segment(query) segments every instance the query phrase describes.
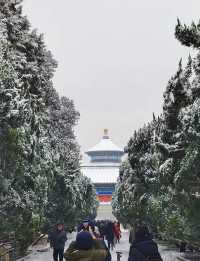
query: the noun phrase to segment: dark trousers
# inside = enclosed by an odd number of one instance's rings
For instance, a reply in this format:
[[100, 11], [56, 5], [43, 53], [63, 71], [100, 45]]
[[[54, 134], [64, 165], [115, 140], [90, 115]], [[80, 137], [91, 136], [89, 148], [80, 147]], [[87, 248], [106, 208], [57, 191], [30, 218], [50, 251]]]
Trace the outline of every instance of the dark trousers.
[[59, 257], [59, 261], [63, 261], [63, 259], [64, 249], [54, 249], [53, 252], [53, 257], [54, 261], [58, 261], [58, 255]]
[[107, 240], [108, 246], [109, 251], [111, 248], [113, 251], [114, 245], [114, 240]]

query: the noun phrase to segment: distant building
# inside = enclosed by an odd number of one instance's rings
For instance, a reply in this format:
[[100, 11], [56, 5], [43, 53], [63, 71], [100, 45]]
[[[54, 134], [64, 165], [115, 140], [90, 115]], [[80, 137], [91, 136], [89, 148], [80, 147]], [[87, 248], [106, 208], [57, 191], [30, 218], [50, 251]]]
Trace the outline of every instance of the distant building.
[[90, 162], [82, 166], [82, 173], [86, 176], [91, 179], [96, 188], [96, 192], [99, 199], [101, 203], [106, 203], [110, 202], [112, 197], [117, 179], [119, 175], [119, 169], [121, 162], [122, 156], [124, 155], [124, 151], [116, 146], [109, 137], [107, 129], [105, 129], [104, 134], [101, 140], [97, 145], [86, 152], [86, 153], [90, 158]]

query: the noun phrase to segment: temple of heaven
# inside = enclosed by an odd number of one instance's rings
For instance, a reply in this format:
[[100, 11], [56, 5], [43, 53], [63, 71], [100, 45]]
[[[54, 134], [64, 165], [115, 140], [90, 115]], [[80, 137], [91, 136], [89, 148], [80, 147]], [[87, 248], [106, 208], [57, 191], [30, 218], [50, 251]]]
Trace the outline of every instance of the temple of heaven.
[[89, 163], [85, 163], [82, 167], [82, 174], [90, 178], [95, 186], [97, 195], [99, 199], [100, 203], [109, 203], [111, 200], [119, 174], [119, 169], [124, 151], [116, 146], [109, 137], [107, 129], [105, 129], [104, 134], [101, 140], [97, 145], [90, 149], [86, 153], [90, 159]]

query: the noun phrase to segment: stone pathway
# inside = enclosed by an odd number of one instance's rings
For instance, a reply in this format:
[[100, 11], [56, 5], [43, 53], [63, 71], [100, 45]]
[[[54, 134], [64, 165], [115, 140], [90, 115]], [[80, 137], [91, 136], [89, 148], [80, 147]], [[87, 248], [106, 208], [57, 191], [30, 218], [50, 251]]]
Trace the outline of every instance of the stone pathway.
[[[111, 252], [112, 256], [112, 261], [117, 261], [117, 256], [116, 252], [118, 251], [122, 252], [122, 256], [121, 261], [126, 261], [128, 260], [129, 248], [130, 246], [128, 242], [129, 233], [126, 231], [124, 231], [122, 235], [122, 238], [120, 244], [117, 244], [115, 249]], [[24, 258], [23, 258], [17, 261], [52, 261], [52, 251], [49, 247], [47, 250], [46, 248], [46, 252], [41, 252], [33, 251], [33, 253]], [[183, 259], [176, 258], [179, 256], [180, 258], [180, 253], [178, 253], [178, 251], [168, 249], [167, 246], [159, 246], [159, 249], [163, 259], [163, 261], [179, 261]], [[75, 234], [69, 234], [68, 237], [68, 241], [66, 247], [67, 249], [67, 247], [72, 240], [74, 240], [75, 236]]]
[[[53, 260], [52, 255], [53, 257], [53, 252], [49, 245], [48, 246], [44, 248], [43, 246], [43, 250], [45, 251], [39, 252], [36, 250], [34, 251], [29, 255], [25, 257], [18, 260], [16, 261], [51, 261]], [[66, 249], [72, 240], [73, 241], [75, 237], [75, 233], [70, 234], [66, 235], [68, 236], [68, 240], [66, 245]]]
[[[123, 231], [123, 236], [121, 240], [120, 244], [116, 245], [116, 250], [115, 248], [112, 252], [113, 261], [116, 261], [117, 259], [116, 255], [116, 251], [121, 251], [122, 253], [122, 257], [121, 261], [126, 261], [128, 260], [129, 250], [130, 244], [129, 246], [128, 240], [129, 234], [126, 230], [124, 233]], [[177, 256], [179, 256], [179, 255], [178, 251], [174, 250], [171, 250], [166, 247], [162, 246], [159, 246], [159, 250], [163, 259], [163, 261], [178, 261]]]

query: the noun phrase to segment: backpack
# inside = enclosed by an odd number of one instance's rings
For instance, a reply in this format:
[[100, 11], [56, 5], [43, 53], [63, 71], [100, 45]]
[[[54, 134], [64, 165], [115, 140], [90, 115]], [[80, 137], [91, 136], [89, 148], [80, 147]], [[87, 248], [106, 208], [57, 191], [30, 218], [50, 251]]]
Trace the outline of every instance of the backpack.
[[164, 260], [160, 257], [162, 256], [156, 257], [146, 257], [139, 251], [135, 248], [133, 250], [135, 253], [138, 259], [138, 260], [145, 261], [162, 261]]

